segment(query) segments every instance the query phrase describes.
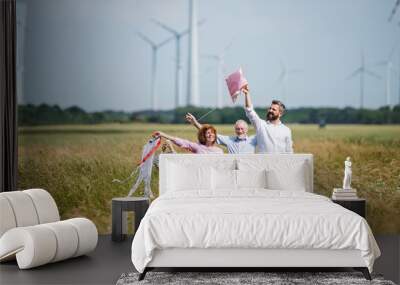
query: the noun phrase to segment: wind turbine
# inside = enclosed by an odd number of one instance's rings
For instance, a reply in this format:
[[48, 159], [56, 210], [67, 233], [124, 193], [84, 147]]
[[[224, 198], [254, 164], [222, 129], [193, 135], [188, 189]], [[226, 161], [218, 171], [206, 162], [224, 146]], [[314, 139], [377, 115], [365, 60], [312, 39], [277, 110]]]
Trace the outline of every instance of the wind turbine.
[[157, 110], [157, 104], [155, 91], [156, 85], [157, 73], [157, 53], [160, 47], [161, 47], [173, 40], [173, 37], [167, 39], [157, 44], [155, 43], [143, 34], [139, 32], [136, 32], [137, 36], [150, 45], [152, 49], [152, 58], [151, 79], [151, 107], [153, 111]]
[[[396, 13], [399, 8], [400, 4], [400, 0], [397, 0], [392, 10], [388, 19], [388, 22], [391, 22], [394, 17]], [[400, 27], [400, 23], [399, 21], [399, 25]]]
[[218, 108], [222, 108], [223, 106], [222, 98], [224, 78], [224, 60], [225, 54], [233, 44], [233, 39], [220, 53], [216, 55], [214, 54], [206, 54], [202, 56], [210, 59], [215, 60], [217, 63], [217, 96], [216, 107]]
[[391, 110], [393, 104], [391, 102], [391, 85], [392, 73], [397, 71], [398, 70], [393, 67], [392, 58], [393, 54], [396, 49], [397, 43], [392, 49], [387, 59], [383, 61], [377, 63], [376, 66], [385, 66], [386, 70], [386, 82], [385, 89], [386, 101], [386, 105], [387, 107], [388, 105]]
[[187, 105], [198, 106], [199, 102], [199, 95], [198, 72], [198, 44], [197, 21], [197, 0], [189, 0], [189, 43], [188, 62], [187, 101]]
[[345, 79], [347, 80], [351, 79], [354, 77], [358, 75], [360, 75], [360, 109], [363, 109], [364, 107], [364, 75], [368, 75], [372, 77], [374, 77], [378, 79], [382, 79], [381, 78], [380, 76], [365, 68], [364, 58], [364, 54], [365, 53], [361, 52], [361, 66], [358, 68], [351, 74]]
[[276, 81], [277, 84], [281, 84], [282, 86], [282, 92], [281, 99], [285, 104], [286, 102], [285, 101], [287, 96], [287, 92], [288, 80], [289, 76], [295, 74], [303, 72], [301, 69], [287, 69], [286, 65], [284, 64], [282, 60], [280, 60], [281, 70], [281, 72], [277, 80]]
[[[179, 32], [176, 30], [157, 20], [153, 19], [152, 20], [153, 22], [168, 32], [172, 34], [175, 39], [176, 45], [176, 56], [175, 61], [176, 65], [175, 70], [175, 108], [179, 107], [181, 98], [182, 90], [182, 74], [183, 76], [182, 69], [181, 59], [180, 52], [181, 54], [180, 44], [182, 37], [188, 34], [189, 30], [187, 29], [181, 32]], [[202, 25], [205, 21], [206, 20], [201, 20], [201, 21], [197, 23], [198, 26]]]
[[[400, 0], [396, 0], [395, 4], [392, 10], [388, 19], [388, 22], [391, 22], [398, 10], [400, 6]], [[399, 78], [398, 87], [399, 90], [397, 91], [399, 92], [398, 97], [399, 95], [398, 102], [399, 106], [400, 104], [400, 49], [399, 51], [399, 67], [398, 74]], [[400, 28], [400, 22], [399, 20], [398, 25]]]
[[400, 48], [399, 51], [398, 58], [399, 62], [398, 77], [398, 104], [400, 107]]

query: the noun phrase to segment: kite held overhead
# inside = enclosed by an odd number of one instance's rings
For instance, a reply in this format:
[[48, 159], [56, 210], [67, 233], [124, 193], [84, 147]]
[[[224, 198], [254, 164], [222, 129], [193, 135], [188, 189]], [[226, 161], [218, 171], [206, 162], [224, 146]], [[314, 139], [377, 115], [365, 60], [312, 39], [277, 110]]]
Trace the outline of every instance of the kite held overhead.
[[[244, 76], [241, 68], [239, 68], [239, 69], [231, 74], [226, 78], [225, 78], [230, 95], [233, 103], [235, 103], [235, 102], [237, 98], [240, 94], [242, 89], [248, 85], [248, 82]], [[211, 113], [215, 111], [218, 108], [214, 108], [199, 118], [198, 121], [199, 121], [206, 117]]]
[[233, 102], [235, 102], [241, 91], [248, 83], [248, 82], [244, 76], [241, 68], [239, 68], [239, 69], [231, 74], [225, 79], [227, 84], [230, 95]]

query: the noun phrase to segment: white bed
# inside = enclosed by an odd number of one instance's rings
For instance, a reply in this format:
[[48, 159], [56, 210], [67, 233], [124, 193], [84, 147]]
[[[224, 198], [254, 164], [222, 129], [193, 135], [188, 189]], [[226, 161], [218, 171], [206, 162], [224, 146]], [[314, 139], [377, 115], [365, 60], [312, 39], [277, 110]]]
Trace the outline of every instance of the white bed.
[[132, 262], [143, 278], [147, 270], [156, 267], [342, 267], [360, 268], [368, 279], [372, 270], [374, 261], [381, 254], [367, 222], [362, 217], [332, 202], [327, 198], [313, 193], [313, 157], [309, 154], [292, 154], [270, 155], [263, 154], [241, 155], [215, 155], [169, 154], [160, 156], [160, 197], [153, 202], [142, 221], [135, 235], [132, 246]]

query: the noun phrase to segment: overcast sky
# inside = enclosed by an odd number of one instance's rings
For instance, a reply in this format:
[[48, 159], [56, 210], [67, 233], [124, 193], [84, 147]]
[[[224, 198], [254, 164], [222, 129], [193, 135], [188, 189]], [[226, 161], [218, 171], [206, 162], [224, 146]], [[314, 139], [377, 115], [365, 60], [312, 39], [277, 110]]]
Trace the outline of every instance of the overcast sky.
[[[374, 108], [385, 105], [385, 68], [374, 66], [377, 62], [386, 60], [400, 38], [400, 10], [389, 24], [388, 19], [396, 0], [201, 0], [198, 4], [198, 18], [207, 20], [199, 29], [199, 54], [218, 54], [233, 40], [233, 44], [225, 53], [225, 69], [227, 74], [241, 66], [249, 82], [254, 105], [265, 106], [274, 98], [283, 99], [288, 107], [315, 106], [358, 107], [360, 90], [359, 76], [349, 80], [345, 79], [361, 65], [361, 50], [365, 55], [365, 61], [370, 70], [381, 76], [381, 80], [367, 76], [365, 80], [365, 107]], [[18, 27], [19, 36], [24, 30], [23, 67], [24, 91], [18, 100], [23, 103], [39, 103], [57, 104], [63, 107], [77, 105], [89, 111], [110, 109], [130, 111], [150, 109], [150, 78], [151, 48], [134, 34], [139, 30], [157, 43], [170, 37], [168, 33], [152, 23], [150, 19], [155, 18], [178, 30], [185, 30], [188, 26], [189, 0], [18, 0], [17, 12], [21, 23]], [[172, 42], [159, 50], [157, 95], [160, 109], [170, 109], [174, 107], [174, 66], [175, 44]], [[200, 106], [212, 106], [216, 104], [217, 83], [216, 62], [200, 57]], [[298, 69], [302, 71], [287, 77], [286, 96], [282, 98], [283, 85], [276, 82], [282, 70], [280, 61], [289, 69]], [[399, 103], [399, 74], [393, 74], [392, 84], [392, 102]], [[185, 82], [187, 67], [187, 36], [182, 42], [182, 60]], [[400, 45], [391, 57], [395, 67], [400, 69]], [[224, 105], [234, 106], [230, 101], [226, 87], [224, 93]], [[23, 20], [24, 3], [27, 12]], [[243, 104], [241, 97], [236, 104]]]

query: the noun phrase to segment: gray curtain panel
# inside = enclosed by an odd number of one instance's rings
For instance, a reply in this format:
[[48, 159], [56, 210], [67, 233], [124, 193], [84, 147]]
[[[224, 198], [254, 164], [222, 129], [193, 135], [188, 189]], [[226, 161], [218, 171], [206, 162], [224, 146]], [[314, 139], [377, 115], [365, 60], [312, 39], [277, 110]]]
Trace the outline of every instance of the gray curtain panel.
[[16, 86], [16, 0], [0, 0], [0, 130], [1, 134], [0, 147], [0, 191], [14, 191], [17, 187], [17, 109]]

